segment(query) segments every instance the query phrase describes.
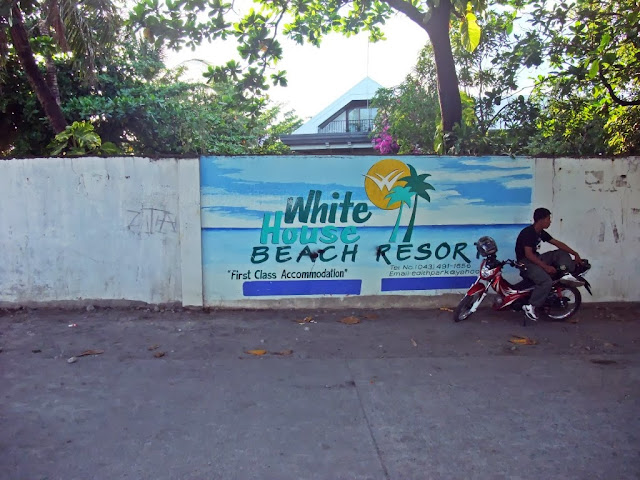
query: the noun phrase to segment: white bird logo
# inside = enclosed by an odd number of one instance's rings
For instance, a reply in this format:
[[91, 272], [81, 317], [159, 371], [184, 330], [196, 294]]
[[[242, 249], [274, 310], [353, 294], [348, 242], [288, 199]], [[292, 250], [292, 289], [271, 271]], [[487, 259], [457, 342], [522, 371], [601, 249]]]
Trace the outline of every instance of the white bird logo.
[[[400, 176], [401, 176], [405, 173], [402, 171], [394, 170], [385, 176], [379, 173], [374, 174], [377, 178], [365, 174], [364, 176], [372, 180], [378, 187], [382, 192], [385, 187], [389, 192], [393, 186]], [[392, 179], [391, 177], [395, 174], [396, 174]]]

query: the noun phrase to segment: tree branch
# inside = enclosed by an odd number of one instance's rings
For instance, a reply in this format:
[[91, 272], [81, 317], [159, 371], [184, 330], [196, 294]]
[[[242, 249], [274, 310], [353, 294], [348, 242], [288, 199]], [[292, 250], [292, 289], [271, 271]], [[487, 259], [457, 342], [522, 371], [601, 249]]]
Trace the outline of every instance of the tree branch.
[[[273, 30], [273, 35], [271, 40], [270, 47], [275, 42], [277, 38], [279, 25], [283, 18], [287, 10], [287, 6], [286, 3], [283, 7], [281, 12], [274, 25]], [[265, 72], [268, 65], [268, 61], [263, 55], [263, 63], [261, 73], [262, 77]]]
[[10, 33], [16, 53], [23, 67], [28, 80], [52, 126], [56, 134], [61, 132], [66, 128], [67, 124], [62, 111], [44, 78], [35, 60], [33, 52], [30, 45], [27, 31], [24, 24], [23, 16], [18, 4], [13, 4], [11, 11], [13, 23], [10, 28]]
[[425, 13], [410, 3], [406, 1], [400, 0], [382, 0], [394, 9], [406, 15], [410, 19], [417, 24], [423, 28], [426, 29]]
[[599, 77], [602, 82], [607, 89], [612, 100], [616, 103], [623, 106], [633, 106], [640, 105], [640, 100], [630, 101], [624, 100], [617, 96], [613, 88], [607, 80], [605, 79], [603, 71], [601, 64], [598, 69]]

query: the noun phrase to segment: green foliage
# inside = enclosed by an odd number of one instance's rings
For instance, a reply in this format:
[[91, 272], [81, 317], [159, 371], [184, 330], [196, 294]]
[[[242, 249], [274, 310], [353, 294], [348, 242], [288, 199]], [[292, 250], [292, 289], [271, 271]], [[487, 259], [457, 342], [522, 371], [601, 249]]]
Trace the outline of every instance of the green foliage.
[[567, 98], [548, 97], [534, 97], [541, 105], [540, 115], [537, 121], [535, 133], [531, 136], [526, 148], [526, 153], [532, 155], [586, 156], [591, 155], [632, 155], [640, 153], [640, 107], [634, 106], [630, 107], [614, 106], [605, 101], [595, 102], [584, 96], [571, 96]]
[[[366, 30], [373, 41], [384, 39], [383, 24], [398, 11], [426, 30], [438, 51], [438, 66], [432, 48], [422, 53], [415, 71], [398, 88], [379, 91], [373, 103], [379, 108], [376, 132], [395, 137], [401, 153], [580, 155], [640, 153], [640, 36], [638, 32], [640, 9], [634, 0], [547, 0], [419, 0], [303, 0], [294, 2], [255, 0], [255, 8], [239, 16], [232, 11], [232, 3], [221, 0], [137, 0], [125, 22], [111, 0], [34, 0], [19, 2], [34, 58], [44, 59], [39, 65], [52, 93], [46, 114], [34, 92], [7, 34], [11, 19], [8, 0], [0, 3], [0, 154], [41, 155], [54, 136], [47, 120], [56, 96], [62, 105], [61, 122], [80, 122], [104, 140], [131, 154], [170, 155], [209, 153], [275, 153], [287, 150], [276, 138], [299, 125], [297, 117], [269, 105], [266, 93], [271, 85], [286, 85], [286, 72], [273, 70], [283, 53], [278, 38], [282, 33], [300, 43], [319, 45], [325, 35], [336, 32], [349, 36]], [[236, 38], [239, 58], [211, 68], [205, 73], [206, 85], [181, 82], [180, 71], [170, 72], [164, 68], [162, 49], [192, 47], [217, 38]], [[63, 133], [66, 154], [97, 148], [90, 132], [73, 125]], [[535, 80], [535, 88], [522, 90], [525, 71], [544, 67], [547, 71]]]
[[[238, 41], [238, 52], [244, 63], [232, 59], [224, 65], [210, 67], [205, 75], [209, 84], [233, 84], [238, 93], [246, 97], [255, 95], [259, 97], [270, 87], [265, 74], [267, 66], [277, 63], [282, 57], [282, 48], [277, 39], [279, 22], [252, 9], [234, 24], [231, 20], [234, 15], [232, 3], [216, 0], [138, 0], [128, 18], [128, 24], [139, 38], [151, 43], [158, 49], [167, 48], [179, 50], [186, 46], [192, 49], [204, 42], [232, 37]], [[281, 71], [269, 75], [272, 85], [286, 85], [285, 72]]]
[[74, 122], [62, 132], [56, 135], [48, 147], [50, 155], [78, 156], [89, 155], [115, 155], [120, 153], [117, 147], [113, 143], [109, 142], [102, 143], [100, 136], [95, 132], [94, 126], [87, 122]]
[[157, 79], [149, 81], [129, 76], [128, 70], [123, 71], [116, 64], [107, 67], [100, 79], [102, 87], [101, 92], [69, 99], [64, 108], [70, 117], [91, 118], [97, 130], [103, 137], [121, 146], [124, 151], [133, 154], [157, 155], [238, 154], [284, 151], [288, 148], [274, 136], [280, 131], [287, 132], [296, 128], [300, 121], [289, 113], [283, 122], [278, 121], [279, 108], [267, 106], [267, 98], [242, 98], [232, 84], [217, 84], [215, 88], [207, 85], [182, 82], [179, 78], [179, 72], [157, 71]]
[[52, 151], [46, 147], [51, 143], [53, 151], [69, 155], [106, 153], [107, 142], [111, 142], [124, 154], [147, 155], [171, 155], [277, 153], [288, 152], [288, 147], [279, 141], [279, 134], [289, 133], [299, 126], [300, 120], [291, 113], [280, 114], [279, 107], [270, 106], [265, 95], [246, 98], [232, 85], [221, 82], [211, 86], [180, 81], [181, 70], [173, 72], [165, 70], [160, 49], [147, 42], [130, 40], [109, 57], [98, 61], [96, 81], [91, 86], [77, 73], [75, 63], [67, 57], [56, 57], [55, 64], [58, 74], [61, 105], [66, 118], [92, 128], [103, 142], [100, 150], [90, 143], [91, 135], [74, 124], [55, 142], [53, 133], [20, 65], [12, 54], [0, 75], [0, 86], [5, 94], [0, 97], [0, 127], [0, 155], [42, 155]]
[[592, 91], [595, 99], [599, 98], [602, 93], [606, 93], [612, 102], [623, 106], [640, 105], [640, 42], [638, 27], [640, 20], [640, 7], [635, 0], [572, 0], [556, 5], [545, 2], [537, 2], [533, 3], [532, 25], [544, 45], [544, 50], [554, 70], [545, 80], [562, 83], [562, 94]]
[[608, 109], [608, 118], [604, 127], [607, 137], [607, 149], [609, 153], [616, 155], [636, 155], [640, 154], [640, 106], [632, 106], [628, 107], [616, 106]]
[[218, 38], [226, 38], [230, 32], [231, 25], [225, 18], [231, 10], [233, 4], [217, 0], [168, 0], [164, 1], [152, 0], [138, 0], [129, 15], [128, 22], [135, 31], [141, 32], [145, 39], [153, 44], [158, 48], [166, 47], [174, 49], [180, 49], [186, 47], [194, 48], [204, 41], [209, 41]]
[[480, 43], [481, 37], [481, 28], [478, 23], [476, 15], [472, 11], [471, 5], [469, 2], [464, 18], [460, 23], [459, 29], [461, 42], [462, 46], [470, 53], [476, 49]]
[[540, 43], [542, 54], [548, 57], [553, 71], [538, 78], [534, 96], [543, 113], [538, 123], [539, 134], [534, 140], [535, 151], [556, 154], [592, 154], [640, 154], [640, 144], [637, 132], [640, 125], [640, 38], [638, 31], [640, 12], [637, 2], [627, 0], [617, 1], [573, 0], [557, 6], [543, 2], [534, 3], [531, 35]]
[[372, 105], [378, 109], [373, 135], [378, 136], [386, 132], [394, 138], [399, 147], [398, 154], [424, 154], [433, 153], [437, 134], [437, 127], [440, 123], [440, 112], [432, 48], [429, 45], [422, 50], [413, 74], [408, 76], [402, 84], [393, 89], [380, 89], [373, 98]]
[[176, 49], [186, 46], [194, 47], [208, 40], [233, 37], [238, 41], [238, 51], [241, 61], [232, 60], [224, 65], [212, 66], [206, 74], [209, 84], [233, 82], [244, 96], [259, 95], [269, 88], [268, 78], [273, 85], [286, 85], [286, 72], [267, 73], [267, 69], [274, 66], [282, 57], [283, 51], [277, 36], [282, 33], [300, 44], [305, 42], [319, 46], [324, 36], [336, 32], [348, 36], [367, 31], [372, 42], [384, 39], [382, 27], [393, 14], [398, 12], [405, 15], [428, 33], [441, 52], [438, 56], [440, 66], [437, 72], [441, 83], [448, 87], [437, 92], [445, 111], [441, 118], [446, 129], [461, 121], [455, 70], [452, 66], [448, 24], [452, 23], [458, 32], [459, 43], [470, 52], [476, 49], [481, 39], [481, 24], [480, 19], [487, 7], [487, 0], [416, 1], [392, 0], [303, 0], [292, 2], [284, 1], [254, 0], [258, 8], [252, 8], [232, 23], [232, 4], [218, 0], [138, 0], [127, 22], [142, 36], [156, 45]]
[[[483, 155], [487, 154], [570, 155], [627, 155], [640, 153], [640, 105], [636, 105], [640, 87], [640, 42], [637, 32], [638, 6], [626, 1], [622, 3], [629, 8], [623, 11], [611, 0], [603, 2], [577, 0], [568, 4], [549, 3], [549, 10], [543, 2], [530, 2], [533, 13], [520, 22], [520, 28], [514, 32], [515, 12], [486, 10], [482, 18], [482, 39], [473, 53], [464, 47], [459, 31], [452, 31], [454, 56], [458, 71], [463, 109], [462, 121], [450, 132], [443, 134], [441, 127], [424, 134], [425, 139], [435, 138], [435, 153]], [[422, 98], [409, 88], [419, 76], [413, 74], [385, 100], [383, 109], [389, 130], [399, 143], [415, 137], [415, 125], [400, 121], [413, 112], [426, 112], [434, 107], [433, 98]], [[553, 70], [537, 77], [533, 91], [522, 88], [526, 72], [545, 67], [547, 57]], [[427, 47], [418, 62], [418, 70], [432, 54]], [[429, 92], [431, 87], [424, 87], [421, 92]], [[420, 151], [429, 151], [421, 145]]]

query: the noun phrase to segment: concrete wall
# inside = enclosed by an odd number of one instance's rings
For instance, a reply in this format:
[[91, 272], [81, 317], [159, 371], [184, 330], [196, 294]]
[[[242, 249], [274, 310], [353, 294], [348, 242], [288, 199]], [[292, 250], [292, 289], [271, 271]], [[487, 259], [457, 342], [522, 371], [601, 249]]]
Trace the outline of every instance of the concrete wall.
[[602, 158], [578, 159], [569, 158], [551, 159], [536, 159], [534, 197], [534, 205], [545, 206], [552, 211], [552, 224], [549, 231], [555, 237], [569, 244], [594, 265], [588, 277], [594, 288], [594, 297], [584, 296], [585, 301], [640, 301], [640, 200], [640, 157], [610, 159]]
[[[113, 304], [122, 302], [175, 303], [197, 306], [203, 305], [199, 159], [169, 159], [127, 158], [33, 159], [0, 160], [0, 306], [67, 303]], [[640, 157], [614, 159], [532, 159], [534, 175], [532, 206], [545, 206], [553, 212], [552, 234], [575, 248], [595, 266], [589, 276], [594, 288], [594, 297], [585, 296], [587, 301], [640, 301], [640, 262], [637, 253], [640, 242]], [[421, 296], [380, 296], [369, 299], [371, 307], [410, 303], [420, 305]], [[325, 306], [356, 305], [366, 299], [333, 297]], [[304, 305], [300, 296], [288, 303]], [[220, 302], [220, 306], [237, 306], [236, 302]], [[505, 256], [511, 253], [511, 248], [504, 248]]]
[[22, 304], [88, 301], [116, 302], [122, 300], [155, 303], [182, 303], [200, 305], [202, 301], [199, 206], [199, 171], [197, 159], [183, 160], [167, 159], [125, 158], [79, 158], [21, 159], [0, 161], [0, 304]]

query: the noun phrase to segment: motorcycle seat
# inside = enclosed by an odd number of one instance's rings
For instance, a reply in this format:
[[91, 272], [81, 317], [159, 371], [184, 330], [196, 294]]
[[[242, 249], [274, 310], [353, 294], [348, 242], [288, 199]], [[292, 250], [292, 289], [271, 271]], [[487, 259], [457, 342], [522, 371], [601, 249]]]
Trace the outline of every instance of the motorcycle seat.
[[514, 285], [513, 286], [514, 289], [519, 290], [523, 290], [535, 285], [533, 281], [527, 278], [524, 278], [524, 279]]

